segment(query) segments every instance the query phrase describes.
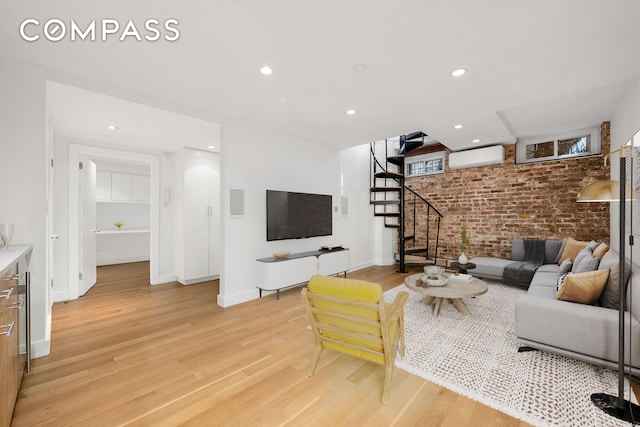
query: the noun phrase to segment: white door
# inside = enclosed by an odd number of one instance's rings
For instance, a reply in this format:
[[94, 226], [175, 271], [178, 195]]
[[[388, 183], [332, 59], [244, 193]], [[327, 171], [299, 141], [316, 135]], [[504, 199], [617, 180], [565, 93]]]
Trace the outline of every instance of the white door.
[[91, 287], [95, 285], [97, 279], [96, 256], [96, 164], [82, 155], [81, 160], [82, 167], [80, 171], [80, 216], [80, 244], [79, 253], [80, 257], [79, 262], [80, 269], [79, 292], [80, 296], [84, 295]]

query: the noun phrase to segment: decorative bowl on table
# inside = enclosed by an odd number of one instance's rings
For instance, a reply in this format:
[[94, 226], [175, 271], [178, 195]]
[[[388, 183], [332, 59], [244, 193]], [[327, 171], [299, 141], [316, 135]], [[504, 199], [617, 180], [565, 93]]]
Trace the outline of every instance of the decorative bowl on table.
[[426, 265], [428, 266], [424, 266], [424, 271], [426, 275], [430, 275], [439, 276], [443, 275], [444, 273], [445, 268], [441, 266], [435, 265]]
[[444, 286], [448, 283], [449, 277], [443, 274], [438, 275], [434, 274], [423, 274], [421, 277], [422, 282], [434, 287], [439, 287]]
[[274, 258], [279, 259], [286, 259], [290, 254], [290, 252], [288, 251], [284, 252], [277, 252], [273, 254]]

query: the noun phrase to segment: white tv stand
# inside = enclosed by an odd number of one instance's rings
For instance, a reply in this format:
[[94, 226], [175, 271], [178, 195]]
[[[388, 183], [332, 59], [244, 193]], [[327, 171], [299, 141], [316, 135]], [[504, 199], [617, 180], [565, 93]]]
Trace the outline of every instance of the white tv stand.
[[277, 300], [279, 297], [279, 290], [307, 283], [313, 275], [336, 275], [342, 273], [346, 276], [349, 266], [349, 249], [341, 248], [324, 251], [320, 250], [290, 254], [287, 258], [279, 259], [272, 257], [263, 258], [256, 260], [256, 286], [260, 291], [260, 298], [263, 290], [276, 291]]

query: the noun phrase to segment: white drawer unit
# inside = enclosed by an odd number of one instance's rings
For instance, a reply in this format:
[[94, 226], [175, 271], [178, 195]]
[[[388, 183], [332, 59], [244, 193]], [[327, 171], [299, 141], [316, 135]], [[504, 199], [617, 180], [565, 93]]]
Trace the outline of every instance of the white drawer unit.
[[336, 275], [342, 273], [346, 274], [349, 269], [349, 250], [344, 248], [331, 251], [312, 251], [292, 254], [284, 259], [277, 259], [273, 257], [264, 258], [256, 260], [256, 283], [262, 297], [262, 290], [276, 291], [278, 299], [280, 290], [286, 288], [307, 283], [313, 275]]

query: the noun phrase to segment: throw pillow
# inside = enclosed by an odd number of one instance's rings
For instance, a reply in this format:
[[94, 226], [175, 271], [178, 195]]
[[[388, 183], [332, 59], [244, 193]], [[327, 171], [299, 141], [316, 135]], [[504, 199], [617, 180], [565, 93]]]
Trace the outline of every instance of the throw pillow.
[[561, 263], [560, 260], [563, 254], [568, 239], [566, 238], [564, 238], [561, 243], [561, 244], [560, 248], [557, 254], [554, 262], [559, 265]]
[[[599, 304], [604, 307], [615, 309], [619, 309], [619, 297], [620, 281], [621, 283], [619, 272], [619, 254], [611, 248], [603, 257], [597, 270], [610, 270], [609, 277], [602, 293], [599, 299]], [[623, 281], [623, 285], [627, 283], [630, 266], [628, 262], [625, 262], [625, 268], [626, 276]], [[626, 287], [623, 287], [623, 292], [626, 291]]]
[[609, 274], [608, 270], [601, 270], [597, 271], [592, 271], [576, 274], [568, 274], [560, 286], [556, 294], [556, 299], [585, 304], [593, 304], [598, 301], [607, 281]]
[[576, 255], [583, 249], [586, 247], [588, 242], [578, 241], [571, 238], [568, 238], [562, 255], [558, 263], [561, 264], [565, 259], [569, 258], [574, 260]]
[[566, 273], [562, 274], [558, 277], [556, 285], [556, 292], [558, 292], [560, 288], [563, 284], [566, 278], [569, 273]]
[[595, 242], [597, 241], [591, 240], [587, 245], [588, 248], [593, 252], [600, 244], [600, 242]]
[[587, 254], [580, 259], [579, 263], [575, 264], [574, 265], [572, 272], [576, 274], [585, 272], [589, 271], [593, 271], [597, 270], [600, 263], [600, 259], [594, 257], [590, 254]]
[[572, 263], [571, 259], [565, 259], [560, 265], [559, 270], [559, 274], [562, 275], [567, 273], [571, 271], [573, 263]]
[[[592, 252], [590, 248], [587, 246], [584, 248], [579, 252], [578, 253], [573, 260], [573, 264], [572, 271], [573, 272], [575, 273], [577, 269], [579, 264], [581, 263], [582, 259], [588, 256], [592, 256]], [[582, 270], [585, 271], [587, 270]]]
[[602, 242], [593, 252], [593, 256], [597, 258], [602, 258], [606, 253], [609, 249], [609, 247], [606, 243]]

